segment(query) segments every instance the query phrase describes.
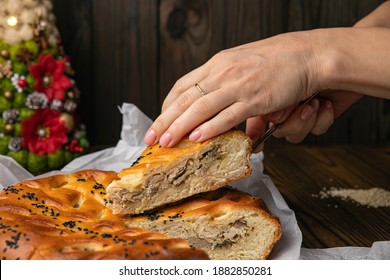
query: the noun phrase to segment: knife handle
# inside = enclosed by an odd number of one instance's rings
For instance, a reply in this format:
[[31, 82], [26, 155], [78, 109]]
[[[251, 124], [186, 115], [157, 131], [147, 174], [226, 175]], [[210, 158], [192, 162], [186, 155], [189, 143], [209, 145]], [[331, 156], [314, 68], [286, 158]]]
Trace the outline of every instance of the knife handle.
[[[252, 153], [270, 137], [272, 136], [273, 132], [283, 124], [284, 123], [279, 123], [281, 124], [277, 124], [270, 127], [268, 129], [262, 137], [254, 144], [252, 149]], [[303, 105], [308, 104], [316, 95], [317, 97], [318, 91], [311, 96], [305, 100], [302, 104]]]

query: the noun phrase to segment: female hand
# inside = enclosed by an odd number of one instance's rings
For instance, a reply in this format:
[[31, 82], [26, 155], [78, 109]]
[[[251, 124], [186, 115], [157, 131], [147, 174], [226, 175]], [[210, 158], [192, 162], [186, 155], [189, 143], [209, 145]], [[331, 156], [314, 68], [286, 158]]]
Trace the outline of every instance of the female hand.
[[[191, 141], [203, 141], [231, 129], [249, 118], [260, 117], [277, 110], [298, 102], [308, 97], [319, 88], [317, 81], [317, 68], [315, 54], [312, 47], [314, 41], [317, 47], [321, 40], [316, 31], [307, 31], [279, 35], [268, 39], [240, 46], [220, 52], [203, 65], [178, 80], [164, 101], [162, 113], [152, 125], [145, 137], [145, 142], [150, 145], [159, 142], [163, 146], [173, 147], [182, 137], [191, 132], [189, 137]], [[202, 95], [195, 85], [199, 85], [206, 95]]]
[[[308, 104], [301, 105], [297, 104], [273, 113], [268, 116], [268, 120], [274, 124], [282, 124], [273, 134], [274, 137], [283, 138], [292, 143], [299, 143], [310, 133], [317, 135], [325, 134], [336, 118], [362, 97], [362, 95], [358, 93], [343, 91], [323, 91]], [[259, 119], [254, 118], [247, 121], [247, 132], [253, 141], [257, 141], [264, 134], [265, 122], [265, 118]], [[255, 152], [260, 152], [263, 147], [259, 147]]]

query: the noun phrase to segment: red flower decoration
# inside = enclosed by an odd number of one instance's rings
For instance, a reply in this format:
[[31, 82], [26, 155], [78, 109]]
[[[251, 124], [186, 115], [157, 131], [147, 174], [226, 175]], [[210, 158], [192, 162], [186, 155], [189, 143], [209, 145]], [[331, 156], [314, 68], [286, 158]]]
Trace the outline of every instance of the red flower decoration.
[[72, 87], [72, 83], [64, 74], [65, 65], [65, 61], [61, 60], [55, 60], [52, 55], [48, 54], [40, 54], [38, 58], [38, 63], [30, 66], [31, 73], [36, 80], [34, 87], [37, 92], [44, 92], [50, 102], [55, 99], [56, 100], [65, 100], [65, 93], [64, 91]]
[[67, 135], [68, 131], [64, 122], [60, 118], [60, 111], [54, 111], [49, 108], [44, 109], [39, 109], [28, 119], [23, 120], [21, 123], [21, 137], [23, 137], [23, 147], [28, 149], [30, 152], [41, 155], [55, 152], [63, 146], [67, 141]]

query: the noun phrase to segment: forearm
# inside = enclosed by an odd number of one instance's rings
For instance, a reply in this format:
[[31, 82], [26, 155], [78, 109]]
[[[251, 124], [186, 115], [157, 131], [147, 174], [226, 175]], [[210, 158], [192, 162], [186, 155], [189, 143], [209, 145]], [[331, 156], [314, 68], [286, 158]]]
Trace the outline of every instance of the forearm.
[[373, 27], [371, 28], [345, 28], [325, 29], [314, 31], [318, 38], [321, 51], [317, 51], [317, 67], [318, 81], [320, 89], [346, 90], [382, 98], [390, 99], [390, 29]]
[[355, 27], [381, 27], [390, 28], [390, 1], [387, 1], [383, 3], [376, 9], [368, 15], [357, 22], [354, 26]]

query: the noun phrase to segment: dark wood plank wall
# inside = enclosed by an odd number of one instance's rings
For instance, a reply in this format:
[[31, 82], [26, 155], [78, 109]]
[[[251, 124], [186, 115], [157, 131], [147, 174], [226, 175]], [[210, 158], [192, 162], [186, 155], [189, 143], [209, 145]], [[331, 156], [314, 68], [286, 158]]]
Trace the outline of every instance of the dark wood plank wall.
[[[350, 26], [379, 5], [383, 0], [212, 0], [74, 0], [53, 0], [54, 8], [65, 49], [70, 56], [77, 74], [76, 80], [82, 92], [81, 118], [87, 125], [92, 144], [97, 145], [114, 144], [118, 141], [121, 127], [121, 117], [117, 107], [124, 102], [134, 103], [152, 119], [158, 116], [164, 98], [176, 80], [186, 73], [199, 66], [220, 50], [263, 38], [290, 31], [327, 27]], [[309, 136], [304, 143], [332, 144], [337, 143], [353, 143], [377, 145], [390, 145], [390, 101], [366, 97], [336, 121], [334, 125], [326, 135], [319, 137]]]

